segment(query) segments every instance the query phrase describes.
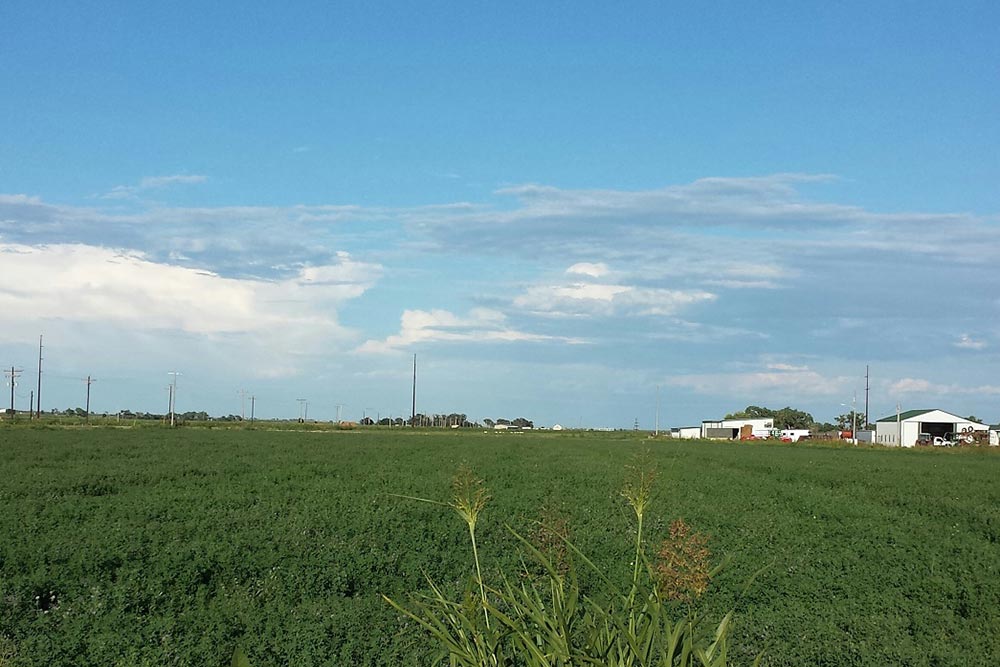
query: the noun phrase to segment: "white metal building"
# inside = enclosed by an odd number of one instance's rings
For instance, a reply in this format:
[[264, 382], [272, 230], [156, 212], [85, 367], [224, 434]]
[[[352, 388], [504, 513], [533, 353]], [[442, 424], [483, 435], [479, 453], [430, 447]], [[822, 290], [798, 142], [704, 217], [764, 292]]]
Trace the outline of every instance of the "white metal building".
[[987, 426], [941, 410], [930, 409], [901, 412], [898, 416], [892, 415], [879, 419], [876, 423], [875, 444], [894, 446], [913, 447], [918, 440], [931, 440], [936, 437], [950, 439], [956, 434], [968, 429], [979, 431], [989, 430]]
[[701, 427], [701, 438], [737, 439], [741, 437], [741, 431], [748, 430], [755, 438], [766, 438], [771, 436], [774, 429], [773, 418], [762, 418], [758, 419], [726, 419], [718, 421], [703, 421]]

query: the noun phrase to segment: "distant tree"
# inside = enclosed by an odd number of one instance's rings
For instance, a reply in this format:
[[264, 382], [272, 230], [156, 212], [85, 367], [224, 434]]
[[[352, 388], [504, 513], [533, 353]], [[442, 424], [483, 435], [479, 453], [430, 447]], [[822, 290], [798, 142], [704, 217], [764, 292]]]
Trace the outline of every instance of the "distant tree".
[[533, 422], [522, 417], [518, 417], [511, 422], [511, 426], [512, 425], [519, 428], [533, 428]]
[[965, 418], [967, 419], [965, 420], [973, 422], [980, 423], [983, 421], [974, 415], [971, 415]]
[[501, 425], [509, 426], [511, 425], [511, 421], [507, 419], [503, 418], [499, 418], [496, 420], [496, 424]]
[[489, 428], [493, 428], [495, 424], [494, 420], [493, 420], [489, 418], [486, 418], [483, 420], [485, 425]]
[[726, 415], [724, 419], [757, 419], [774, 417], [776, 412], [763, 406], [749, 405], [743, 410]]
[[840, 430], [851, 430], [856, 422], [858, 430], [866, 429], [865, 416], [863, 413], [852, 411], [839, 415], [836, 419], [837, 425]]
[[808, 429], [814, 422], [812, 415], [803, 411], [787, 407], [779, 410], [775, 411], [773, 415], [775, 428], [784, 429]]

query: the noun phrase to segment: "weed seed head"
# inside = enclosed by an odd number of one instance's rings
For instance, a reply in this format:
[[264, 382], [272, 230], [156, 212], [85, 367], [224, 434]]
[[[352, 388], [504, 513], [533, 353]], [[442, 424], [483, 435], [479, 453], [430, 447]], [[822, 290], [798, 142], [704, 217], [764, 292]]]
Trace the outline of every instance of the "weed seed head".
[[653, 484], [657, 476], [656, 467], [648, 461], [648, 457], [643, 456], [633, 465], [627, 466], [628, 475], [621, 494], [629, 503], [640, 521], [649, 503]]
[[694, 532], [682, 519], [677, 519], [671, 523], [668, 539], [664, 540], [657, 555], [656, 573], [658, 593], [668, 599], [689, 602], [700, 597], [706, 591], [710, 577], [710, 552], [706, 545], [708, 539], [707, 535]]
[[452, 501], [451, 505], [469, 526], [470, 530], [474, 530], [479, 514], [490, 498], [484, 486], [483, 480], [476, 477], [472, 471], [467, 465], [463, 464], [459, 468], [452, 480]]

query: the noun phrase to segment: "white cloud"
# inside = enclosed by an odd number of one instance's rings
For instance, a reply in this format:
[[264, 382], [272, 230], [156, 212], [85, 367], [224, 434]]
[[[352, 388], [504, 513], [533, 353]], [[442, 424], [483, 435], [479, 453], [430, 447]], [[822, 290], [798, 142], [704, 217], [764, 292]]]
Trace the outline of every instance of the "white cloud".
[[977, 340], [968, 335], [963, 333], [958, 340], [954, 344], [955, 347], [962, 349], [977, 350], [981, 350], [987, 348], [987, 343], [981, 340]]
[[397, 351], [419, 343], [444, 342], [530, 342], [556, 341], [567, 343], [578, 343], [583, 341], [576, 339], [535, 334], [516, 330], [509, 326], [503, 313], [490, 309], [481, 308], [471, 310], [465, 318], [444, 310], [407, 310], [402, 314], [400, 332], [381, 341], [368, 340], [357, 349], [361, 353], [381, 353]]
[[928, 381], [924, 379], [912, 378], [903, 378], [889, 385], [889, 392], [894, 395], [898, 394], [915, 393], [925, 393], [929, 392], [933, 389], [933, 385]]
[[722, 373], [690, 374], [674, 376], [666, 381], [670, 385], [687, 388], [702, 394], [729, 396], [738, 396], [742, 400], [763, 404], [776, 399], [783, 401], [797, 399], [805, 396], [820, 397], [836, 396], [844, 391], [844, 382], [842, 378], [825, 376], [807, 366], [797, 366], [777, 363], [765, 364], [763, 369], [757, 371]]
[[137, 189], [144, 190], [161, 188], [176, 184], [196, 184], [205, 182], [208, 178], [203, 175], [192, 175], [181, 174], [177, 175], [172, 175], [149, 177], [142, 178]]
[[207, 181], [207, 177], [202, 175], [176, 174], [162, 176], [144, 177], [135, 185], [120, 185], [113, 188], [107, 193], [100, 196], [101, 199], [129, 199], [134, 197], [138, 194], [145, 191], [162, 189], [173, 185], [184, 184], [198, 184]]
[[600, 278], [609, 274], [609, 267], [604, 263], [593, 263], [581, 262], [570, 266], [566, 271], [567, 274], [572, 274], [583, 275], [595, 278]]
[[343, 253], [334, 265], [302, 267], [294, 277], [275, 281], [226, 278], [211, 272], [150, 261], [143, 253], [76, 244], [37, 246], [0, 243], [0, 310], [9, 322], [0, 332], [9, 341], [25, 340], [44, 323], [96, 326], [109, 330], [126, 330], [177, 339], [177, 335], [212, 340], [243, 340], [235, 349], [253, 349], [260, 359], [277, 356], [292, 357], [319, 352], [332, 340], [349, 340], [354, 334], [337, 323], [336, 307], [363, 294], [382, 274], [379, 266], [358, 262]]
[[931, 396], [943, 396], [964, 395], [975, 396], [1000, 394], [1000, 386], [992, 385], [966, 385], [943, 382], [932, 382], [926, 379], [914, 378], [903, 378], [889, 385], [889, 393], [893, 395], [920, 394]]
[[617, 314], [638, 315], [671, 315], [686, 307], [697, 303], [714, 300], [717, 295], [701, 290], [682, 290], [640, 287], [627, 285], [579, 282], [565, 285], [533, 285], [512, 300], [513, 307], [539, 315], [559, 317], [578, 316], [609, 316]]
[[714, 325], [675, 318], [671, 318], [663, 322], [659, 322], [655, 330], [649, 334], [649, 339], [704, 344], [702, 343], [716, 342], [736, 338], [744, 338], [765, 339], [769, 337], [767, 333], [734, 327]]

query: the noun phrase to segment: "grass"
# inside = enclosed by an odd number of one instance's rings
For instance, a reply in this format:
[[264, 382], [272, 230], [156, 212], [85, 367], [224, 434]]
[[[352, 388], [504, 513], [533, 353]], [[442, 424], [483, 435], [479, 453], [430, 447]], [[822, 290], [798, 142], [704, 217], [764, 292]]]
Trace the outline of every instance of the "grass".
[[[527, 536], [543, 506], [566, 520], [575, 546], [613, 580], [628, 583], [634, 575], [635, 528], [628, 502], [619, 496], [626, 480], [621, 462], [648, 447], [660, 473], [642, 522], [650, 545], [658, 544], [678, 516], [708, 539], [712, 552], [733, 557], [702, 598], [706, 612], [719, 618], [736, 603], [740, 586], [763, 565], [770, 565], [736, 607], [729, 650], [730, 662], [747, 665], [765, 647], [764, 665], [989, 665], [1000, 652], [1000, 458], [995, 451], [900, 451], [812, 446], [646, 441], [630, 433], [509, 435], [423, 431], [298, 432], [198, 429], [41, 429], [16, 427], [0, 430], [4, 474], [0, 478], [0, 644], [6, 665], [224, 665], [241, 644], [254, 665], [424, 665], [435, 644], [381, 599], [429, 589], [425, 574], [451, 599], [462, 594], [474, 572], [469, 555], [469, 529], [440, 508], [390, 496], [441, 497], [458, 465], [467, 461], [487, 483], [493, 500], [477, 519], [476, 537], [484, 580], [518, 569], [520, 549], [504, 522]], [[597, 577], [580, 571], [581, 586], [594, 589]]]

